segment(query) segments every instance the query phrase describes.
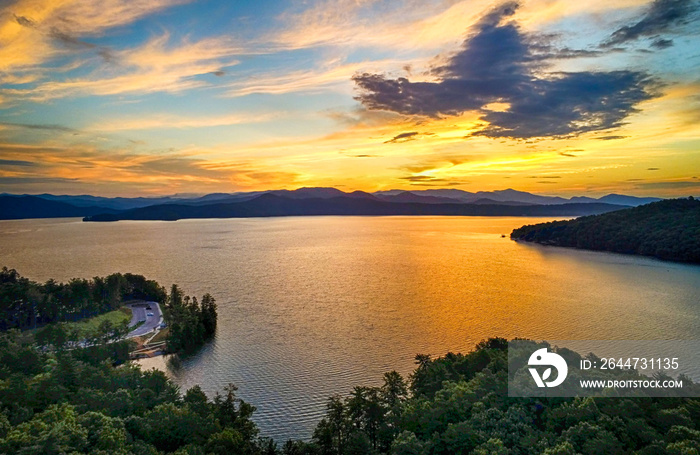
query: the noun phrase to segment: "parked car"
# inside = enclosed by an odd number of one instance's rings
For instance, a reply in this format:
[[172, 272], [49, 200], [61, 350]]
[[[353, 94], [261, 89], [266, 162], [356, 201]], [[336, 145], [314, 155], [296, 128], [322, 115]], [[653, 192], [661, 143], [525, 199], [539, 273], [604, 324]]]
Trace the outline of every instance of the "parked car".
[[154, 313], [150, 312], [146, 314], [148, 315], [147, 316], [151, 317], [154, 316]]

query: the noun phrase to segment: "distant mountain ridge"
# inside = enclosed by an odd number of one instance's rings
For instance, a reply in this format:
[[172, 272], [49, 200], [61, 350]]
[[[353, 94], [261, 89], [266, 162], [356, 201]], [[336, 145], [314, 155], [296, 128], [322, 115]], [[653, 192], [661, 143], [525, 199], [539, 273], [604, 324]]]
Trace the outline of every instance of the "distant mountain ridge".
[[0, 219], [6, 220], [13, 219], [40, 218], [81, 217], [102, 213], [113, 213], [113, 209], [106, 207], [87, 206], [79, 207], [59, 201], [53, 201], [34, 196], [0, 196]]
[[167, 204], [146, 207], [119, 212], [87, 216], [83, 221], [154, 220], [172, 220], [198, 218], [230, 218], [300, 216], [410, 216], [414, 215], [441, 216], [577, 216], [601, 213], [625, 208], [624, 206], [602, 203], [516, 206], [512, 205], [478, 204], [455, 203], [449, 204], [438, 204], [407, 202], [386, 202], [373, 197], [353, 197], [353, 193], [339, 197], [311, 198], [291, 198], [270, 193], [266, 193], [251, 200], [201, 205]]
[[[504, 190], [471, 192], [456, 189], [398, 190], [380, 191], [373, 193], [360, 191], [346, 192], [330, 187], [310, 187], [293, 190], [278, 190], [232, 193], [214, 193], [202, 196], [180, 195], [157, 197], [113, 198], [85, 195], [54, 195], [50, 194], [28, 195], [0, 194], [0, 219], [71, 217], [86, 217], [99, 214], [112, 215], [123, 212], [149, 208], [154, 213], [163, 213], [163, 205], [172, 206], [195, 207], [239, 203], [255, 200], [265, 195], [271, 195], [294, 201], [317, 199], [321, 201], [335, 199], [341, 200], [352, 199], [364, 201], [365, 208], [368, 213], [375, 213], [376, 209], [369, 209], [371, 203], [402, 204], [417, 204], [419, 213], [449, 213], [455, 209], [420, 208], [424, 205], [465, 205], [511, 207], [558, 206], [576, 207], [587, 204], [597, 204], [586, 209], [586, 213], [610, 206], [635, 206], [660, 200], [659, 198], [640, 198], [632, 196], [612, 194], [597, 199], [583, 196], [568, 199], [555, 196], [545, 196], [509, 189]], [[180, 209], [180, 213], [214, 213], [213, 209], [190, 210]], [[386, 206], [384, 211], [391, 214], [407, 210]], [[574, 213], [564, 213], [560, 207], [557, 214], [575, 216], [582, 211], [578, 207]], [[480, 209], [471, 212], [499, 212], [493, 209]], [[538, 212], [537, 208], [519, 212], [525, 214]], [[502, 213], [513, 213], [519, 211], [503, 208]], [[358, 208], [347, 211], [362, 212]], [[307, 204], [307, 209], [316, 212], [310, 208], [311, 204]], [[335, 210], [326, 207], [331, 213]], [[261, 204], [264, 200], [256, 202]]]

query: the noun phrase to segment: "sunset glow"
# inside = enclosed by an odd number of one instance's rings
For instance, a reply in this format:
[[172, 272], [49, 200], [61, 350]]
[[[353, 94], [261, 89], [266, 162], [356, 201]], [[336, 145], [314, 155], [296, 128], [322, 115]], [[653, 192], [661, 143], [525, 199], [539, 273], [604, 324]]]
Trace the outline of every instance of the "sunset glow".
[[127, 196], [225, 192], [329, 186], [344, 190], [455, 188], [471, 191], [511, 188], [542, 194], [599, 196], [610, 193], [666, 197], [700, 195], [700, 10], [694, 2], [668, 0], [575, 2], [555, 0], [517, 2], [465, 1], [364, 1], [260, 2], [137, 0], [16, 0], [0, 8], [0, 192]]

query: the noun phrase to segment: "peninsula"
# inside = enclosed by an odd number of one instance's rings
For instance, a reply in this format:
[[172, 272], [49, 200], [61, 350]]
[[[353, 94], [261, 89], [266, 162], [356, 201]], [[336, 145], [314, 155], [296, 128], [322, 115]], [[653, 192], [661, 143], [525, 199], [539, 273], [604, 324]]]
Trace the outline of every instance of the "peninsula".
[[550, 245], [649, 256], [665, 260], [694, 263], [700, 263], [700, 201], [691, 197], [686, 199], [669, 199], [623, 210], [565, 221], [557, 221], [524, 226], [514, 230], [511, 234], [511, 239]]

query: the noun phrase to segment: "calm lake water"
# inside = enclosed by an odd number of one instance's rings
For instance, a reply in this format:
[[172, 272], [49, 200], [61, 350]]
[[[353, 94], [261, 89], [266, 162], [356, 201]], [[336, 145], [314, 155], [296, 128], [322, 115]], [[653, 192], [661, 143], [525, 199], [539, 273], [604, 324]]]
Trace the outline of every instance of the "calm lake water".
[[187, 294], [199, 296], [210, 291], [220, 307], [217, 338], [176, 370], [167, 367], [161, 357], [142, 364], [164, 369], [184, 389], [199, 383], [210, 395], [232, 381], [240, 387], [239, 395], [259, 408], [255, 415], [263, 436], [308, 438], [324, 410], [325, 398], [335, 393], [347, 394], [354, 385], [380, 385], [383, 372], [395, 369], [405, 375], [411, 372], [416, 353], [440, 354], [469, 350], [480, 340], [491, 336], [553, 339], [696, 339], [700, 333], [700, 267], [663, 262], [651, 259], [522, 244], [500, 236], [519, 226], [547, 220], [530, 218], [462, 217], [296, 217], [257, 219], [195, 220], [156, 222], [84, 223], [77, 219], [0, 221], [1, 263], [34, 280], [85, 278], [117, 272], [140, 273], [167, 286], [177, 282]]

